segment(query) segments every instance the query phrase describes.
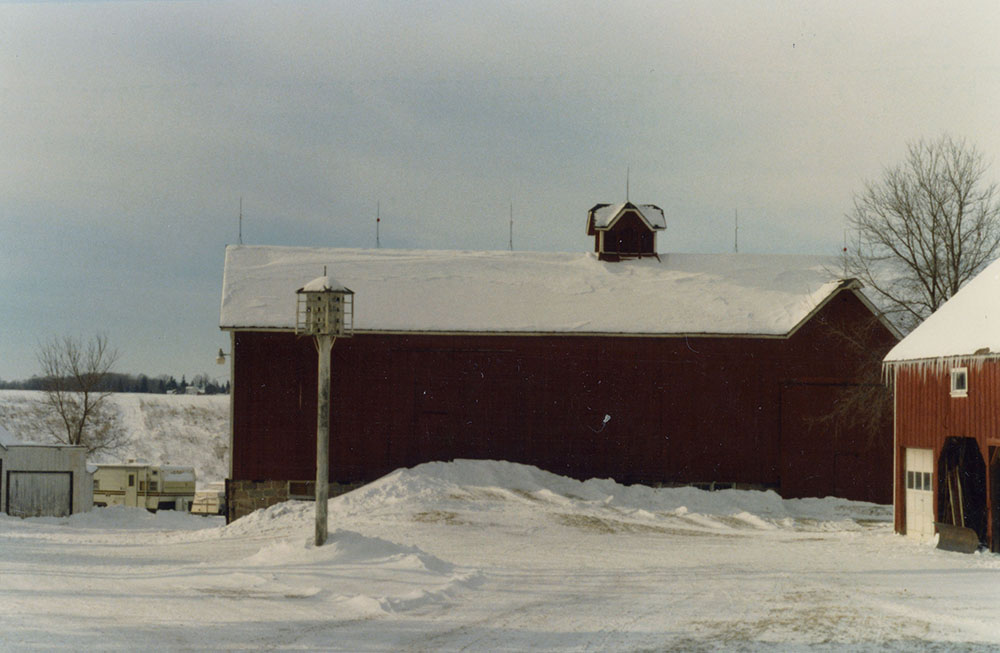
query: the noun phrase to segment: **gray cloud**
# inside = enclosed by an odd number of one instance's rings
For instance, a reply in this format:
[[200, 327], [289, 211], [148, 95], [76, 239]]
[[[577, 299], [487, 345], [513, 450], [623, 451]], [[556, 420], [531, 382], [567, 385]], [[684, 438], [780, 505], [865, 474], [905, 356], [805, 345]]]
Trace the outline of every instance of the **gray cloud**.
[[223, 247], [237, 239], [237, 202], [244, 197], [244, 241], [256, 243], [373, 246], [375, 203], [381, 204], [383, 246], [504, 249], [509, 205], [514, 203], [516, 247], [543, 250], [588, 250], [582, 224], [592, 203], [622, 199], [629, 167], [632, 198], [664, 206], [670, 227], [660, 247], [676, 251], [729, 251], [734, 212], [740, 210], [742, 251], [835, 252], [843, 239], [843, 216], [862, 181], [903, 156], [906, 141], [947, 131], [967, 138], [992, 157], [1000, 148], [994, 112], [1000, 98], [1000, 8], [991, 2], [946, 6], [916, 3], [761, 3], [211, 2], [3, 3], [0, 14], [0, 377], [31, 375], [35, 341], [48, 335], [106, 330], [124, 351], [123, 369], [184, 374], [211, 371], [212, 352], [227, 341], [216, 329]]

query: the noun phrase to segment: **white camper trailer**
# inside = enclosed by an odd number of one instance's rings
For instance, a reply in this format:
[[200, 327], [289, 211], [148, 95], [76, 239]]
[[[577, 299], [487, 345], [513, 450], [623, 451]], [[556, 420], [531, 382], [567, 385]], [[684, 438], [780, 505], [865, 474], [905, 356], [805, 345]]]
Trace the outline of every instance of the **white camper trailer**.
[[130, 461], [122, 464], [99, 464], [94, 476], [93, 498], [95, 506], [109, 506], [120, 505], [145, 508], [152, 511], [163, 509], [188, 511], [194, 498], [196, 482], [194, 468], [190, 467], [163, 465], [153, 465], [143, 462]]

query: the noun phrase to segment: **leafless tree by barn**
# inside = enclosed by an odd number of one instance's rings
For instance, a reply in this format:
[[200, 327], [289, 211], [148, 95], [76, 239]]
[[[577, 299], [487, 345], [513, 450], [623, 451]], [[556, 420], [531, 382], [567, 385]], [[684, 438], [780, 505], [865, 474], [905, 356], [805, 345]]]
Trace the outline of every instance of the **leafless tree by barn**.
[[866, 183], [863, 191], [855, 196], [853, 209], [846, 218], [855, 239], [845, 253], [845, 267], [848, 274], [861, 280], [883, 305], [889, 317], [905, 331], [911, 330], [954, 294], [1000, 253], [1000, 200], [996, 184], [985, 179], [989, 166], [980, 152], [963, 140], [944, 135], [935, 140], [922, 140], [909, 144], [906, 158], [902, 163], [886, 169], [880, 181]]
[[[853, 210], [846, 216], [854, 235], [853, 244], [844, 251], [844, 275], [859, 278], [895, 325], [904, 333], [913, 329], [1000, 254], [1000, 202], [997, 185], [985, 179], [989, 167], [980, 151], [961, 140], [945, 135], [935, 140], [922, 140], [909, 144], [905, 161], [884, 171], [881, 181], [866, 183], [863, 191], [855, 196]], [[839, 330], [844, 349], [856, 353], [863, 362], [857, 373], [859, 384], [848, 386], [839, 394], [835, 410], [821, 419], [836, 428], [863, 428], [875, 438], [892, 419], [892, 392], [881, 380], [881, 357], [863, 349], [864, 338]]]
[[92, 340], [84, 342], [73, 337], [53, 338], [40, 345], [37, 357], [44, 380], [43, 403], [46, 409], [45, 427], [56, 440], [65, 444], [86, 446], [88, 453], [115, 450], [126, 441], [126, 433], [119, 423], [116, 409], [106, 401], [111, 393], [106, 382], [118, 357], [118, 352], [110, 347], [106, 335], [97, 335]]

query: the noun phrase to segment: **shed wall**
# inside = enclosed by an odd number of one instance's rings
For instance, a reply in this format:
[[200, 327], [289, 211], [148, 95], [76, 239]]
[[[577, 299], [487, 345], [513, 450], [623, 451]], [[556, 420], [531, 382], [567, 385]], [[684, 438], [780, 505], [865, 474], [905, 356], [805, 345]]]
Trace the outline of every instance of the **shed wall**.
[[92, 475], [86, 471], [86, 449], [82, 447], [31, 445], [11, 445], [3, 455], [3, 483], [0, 489], [0, 500], [3, 504], [0, 508], [3, 512], [7, 511], [8, 488], [6, 484], [8, 472], [72, 472], [72, 509], [74, 513], [90, 510], [93, 504], [93, 486]]

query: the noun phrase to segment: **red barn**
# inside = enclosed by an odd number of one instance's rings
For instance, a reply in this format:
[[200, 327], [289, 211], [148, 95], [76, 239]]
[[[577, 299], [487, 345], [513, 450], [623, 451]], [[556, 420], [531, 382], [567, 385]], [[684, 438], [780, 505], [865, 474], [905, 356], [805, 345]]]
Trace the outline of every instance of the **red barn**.
[[220, 324], [232, 337], [232, 406], [231, 517], [289, 496], [307, 496], [314, 476], [317, 366], [315, 344], [294, 334], [296, 290], [326, 269], [354, 292], [354, 338], [336, 340], [332, 355], [331, 483], [364, 483], [400, 467], [455, 458], [502, 459], [530, 464], [576, 478], [613, 477], [620, 482], [776, 489], [787, 497], [834, 495], [886, 503], [890, 500], [891, 437], [875, 438], [822, 422], [845, 385], [856, 384], [861, 355], [846, 347], [842, 332], [866, 332], [870, 347], [881, 355], [898, 339], [889, 325], [867, 330], [877, 314], [855, 281], [837, 279], [832, 258], [805, 256], [655, 254], [655, 232], [665, 225], [656, 206], [599, 205], [588, 214], [588, 230], [596, 239], [595, 253], [412, 251], [233, 246], [227, 247]]
[[977, 276], [890, 351], [884, 362], [895, 386], [895, 527], [898, 532], [925, 539], [935, 535], [935, 522], [971, 528], [994, 551], [1000, 551], [1000, 262], [996, 262]]

